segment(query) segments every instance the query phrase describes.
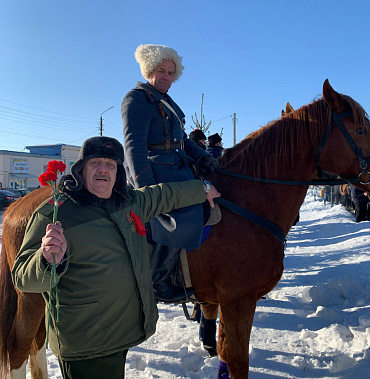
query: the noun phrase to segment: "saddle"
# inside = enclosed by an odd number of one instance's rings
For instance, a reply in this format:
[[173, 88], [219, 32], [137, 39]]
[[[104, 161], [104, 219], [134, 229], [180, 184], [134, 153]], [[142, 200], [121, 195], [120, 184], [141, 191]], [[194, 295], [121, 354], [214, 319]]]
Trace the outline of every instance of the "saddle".
[[[216, 224], [221, 221], [222, 215], [219, 205], [215, 203], [214, 209], [209, 206], [210, 212], [208, 219], [204, 226], [202, 238], [201, 243], [205, 242], [209, 235], [211, 230], [211, 226]], [[190, 273], [187, 256], [187, 249], [182, 249], [180, 256], [181, 269], [185, 286], [187, 288], [192, 286], [191, 278]], [[198, 301], [194, 295], [189, 299], [196, 301]], [[208, 206], [210, 204], [207, 202]]]

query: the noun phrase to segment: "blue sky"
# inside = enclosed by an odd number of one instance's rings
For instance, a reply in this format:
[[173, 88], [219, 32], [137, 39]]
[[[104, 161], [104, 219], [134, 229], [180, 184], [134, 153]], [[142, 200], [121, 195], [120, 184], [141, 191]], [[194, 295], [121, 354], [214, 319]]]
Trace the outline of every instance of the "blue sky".
[[210, 130], [211, 134], [223, 130], [223, 140], [226, 147], [232, 146], [233, 140], [232, 114], [237, 113], [237, 143], [248, 134], [278, 117], [288, 100], [295, 109], [305, 105], [322, 93], [322, 84], [327, 77], [335, 90], [351, 96], [370, 113], [370, 99], [368, 93], [370, 86], [369, 60], [370, 56], [370, 1], [316, 0], [311, 1], [271, 0], [248, 1], [192, 0], [153, 1], [145, 0], [124, 1], [70, 0], [3, 0], [1, 4], [0, 25], [1, 58], [0, 63], [0, 150], [22, 151], [26, 145], [63, 143], [79, 145], [89, 136], [99, 135], [99, 121], [101, 113], [114, 106], [103, 115], [104, 135], [112, 136], [123, 142], [120, 104], [126, 92], [133, 88], [138, 80], [144, 81], [133, 53], [139, 44], [154, 43], [174, 47], [182, 57], [185, 69], [181, 78], [172, 86], [169, 93], [187, 115], [187, 132], [191, 132], [192, 116], [199, 113], [203, 92], [205, 121], [213, 121]]

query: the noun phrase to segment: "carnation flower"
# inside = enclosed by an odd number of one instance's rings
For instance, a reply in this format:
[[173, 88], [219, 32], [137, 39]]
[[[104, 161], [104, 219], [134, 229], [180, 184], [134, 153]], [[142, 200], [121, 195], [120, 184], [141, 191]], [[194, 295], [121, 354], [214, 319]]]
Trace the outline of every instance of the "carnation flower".
[[[57, 187], [56, 183], [58, 174], [64, 172], [67, 166], [61, 161], [55, 161], [49, 161], [47, 167], [47, 171], [39, 176], [39, 181], [42, 186], [48, 186], [52, 189], [53, 193], [53, 205], [54, 203], [53, 221], [54, 225], [57, 221], [57, 215], [59, 207], [59, 203], [60, 193], [57, 192]], [[51, 294], [53, 287], [53, 283], [56, 293], [56, 313], [57, 311], [56, 321], [59, 322], [59, 307], [60, 307], [58, 294], [57, 281], [56, 265], [55, 258], [55, 253], [53, 253], [53, 263], [50, 268], [51, 272], [50, 287], [50, 293], [48, 307], [48, 317], [47, 328], [46, 343], [46, 347], [48, 346], [49, 330], [52, 306], [51, 301]]]
[[53, 188], [54, 184], [55, 181], [56, 183], [57, 177], [57, 172], [47, 171], [46, 172], [39, 176], [39, 181], [42, 187], [43, 186], [48, 186], [52, 188]]
[[56, 174], [64, 172], [66, 168], [66, 166], [62, 161], [58, 161], [54, 160], [53, 161], [49, 161], [47, 165], [47, 171], [55, 172]]

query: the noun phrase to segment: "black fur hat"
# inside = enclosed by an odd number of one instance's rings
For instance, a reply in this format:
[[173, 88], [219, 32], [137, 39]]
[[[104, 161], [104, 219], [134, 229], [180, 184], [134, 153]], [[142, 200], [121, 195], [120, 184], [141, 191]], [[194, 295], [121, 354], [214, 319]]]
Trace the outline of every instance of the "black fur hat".
[[202, 131], [203, 130], [198, 129], [194, 129], [189, 135], [189, 137], [190, 139], [198, 141], [203, 139], [205, 140], [207, 139], [205, 135]]
[[122, 144], [116, 139], [109, 137], [97, 136], [99, 137], [93, 137], [85, 140], [80, 150], [78, 159], [71, 167], [71, 175], [74, 180], [74, 184], [72, 180], [67, 180], [63, 183], [67, 190], [74, 191], [79, 191], [83, 185], [83, 181], [81, 173], [83, 167], [86, 161], [92, 158], [108, 158], [117, 161], [117, 172], [116, 181], [113, 188], [125, 198], [129, 200], [130, 197], [127, 191], [126, 176], [123, 165], [124, 159], [124, 150]]
[[209, 136], [208, 138], [208, 142], [210, 147], [214, 147], [217, 143], [222, 141], [222, 138], [218, 135], [220, 134], [216, 133], [214, 134]]

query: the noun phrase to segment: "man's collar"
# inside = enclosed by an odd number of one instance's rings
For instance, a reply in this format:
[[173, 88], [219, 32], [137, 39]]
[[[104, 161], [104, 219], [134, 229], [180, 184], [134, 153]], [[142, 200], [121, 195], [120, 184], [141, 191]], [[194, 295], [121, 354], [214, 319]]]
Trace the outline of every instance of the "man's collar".
[[166, 99], [167, 101], [171, 101], [171, 97], [167, 94], [169, 93], [163, 94], [161, 93], [157, 90], [149, 83], [144, 83], [139, 81], [136, 85], [135, 89], [139, 89], [144, 91], [152, 102], [157, 102], [161, 100], [162, 99]]

